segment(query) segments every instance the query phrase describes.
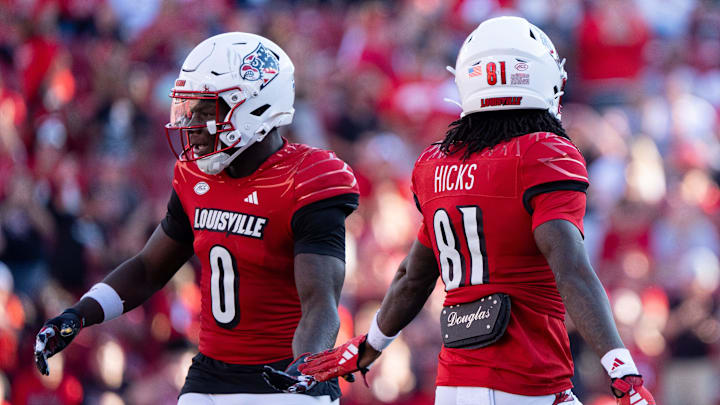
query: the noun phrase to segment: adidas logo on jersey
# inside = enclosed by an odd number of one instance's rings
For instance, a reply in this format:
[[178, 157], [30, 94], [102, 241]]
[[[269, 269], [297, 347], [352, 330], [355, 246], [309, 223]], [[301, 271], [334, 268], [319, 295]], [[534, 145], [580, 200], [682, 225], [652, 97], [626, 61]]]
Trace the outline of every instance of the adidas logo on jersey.
[[244, 202], [250, 203], [256, 205], [258, 205], [257, 191], [253, 191], [252, 193], [247, 196], [244, 200]]

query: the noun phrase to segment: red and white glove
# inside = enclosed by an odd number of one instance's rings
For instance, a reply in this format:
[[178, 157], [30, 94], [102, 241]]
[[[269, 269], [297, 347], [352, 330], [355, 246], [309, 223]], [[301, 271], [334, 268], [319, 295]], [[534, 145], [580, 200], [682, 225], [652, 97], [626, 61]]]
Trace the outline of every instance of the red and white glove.
[[626, 348], [617, 348], [609, 351], [601, 358], [601, 362], [611, 379], [611, 389], [617, 400], [617, 405], [656, 405], [654, 398], [644, 386], [642, 377], [639, 373], [630, 353]]
[[[306, 357], [304, 362], [298, 366], [298, 370], [304, 375], [311, 376], [318, 382], [326, 381], [336, 377], [341, 377], [351, 375], [355, 372], [360, 371], [365, 379], [365, 375], [369, 369], [359, 367], [358, 362], [364, 352], [366, 343], [367, 335], [358, 336], [335, 348]], [[364, 384], [368, 385], [366, 379]]]
[[643, 386], [643, 378], [639, 375], [628, 375], [621, 378], [613, 379], [611, 386], [613, 393], [616, 397], [617, 405], [657, 405], [651, 393]]

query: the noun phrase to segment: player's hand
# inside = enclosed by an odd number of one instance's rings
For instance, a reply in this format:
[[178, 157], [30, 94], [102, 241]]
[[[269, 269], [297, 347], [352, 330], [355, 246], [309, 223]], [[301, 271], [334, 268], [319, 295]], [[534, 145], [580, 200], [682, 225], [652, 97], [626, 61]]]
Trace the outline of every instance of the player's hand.
[[34, 350], [35, 362], [41, 374], [45, 375], [49, 375], [49, 368], [47, 359], [67, 347], [74, 338], [79, 332], [83, 326], [83, 321], [79, 313], [73, 309], [68, 309], [60, 315], [47, 321], [37, 335]]
[[621, 378], [613, 379], [611, 385], [611, 389], [616, 398], [618, 405], [644, 404], [651, 405], [657, 405], [651, 393], [643, 386], [643, 380], [641, 375], [628, 375]]
[[362, 335], [354, 338], [342, 345], [332, 349], [307, 357], [304, 363], [299, 365], [299, 371], [306, 375], [310, 375], [317, 381], [322, 382], [337, 377], [344, 377], [350, 381], [347, 376], [352, 377], [352, 373], [360, 370], [365, 380], [365, 374], [368, 372], [370, 364], [376, 360], [381, 353], [365, 342], [367, 335]]
[[279, 391], [291, 393], [303, 393], [308, 391], [316, 385], [317, 381], [311, 376], [302, 374], [298, 369], [298, 365], [303, 362], [310, 353], [306, 353], [301, 355], [290, 364], [285, 371], [280, 371], [270, 366], [265, 366], [262, 375], [266, 382], [271, 386]]

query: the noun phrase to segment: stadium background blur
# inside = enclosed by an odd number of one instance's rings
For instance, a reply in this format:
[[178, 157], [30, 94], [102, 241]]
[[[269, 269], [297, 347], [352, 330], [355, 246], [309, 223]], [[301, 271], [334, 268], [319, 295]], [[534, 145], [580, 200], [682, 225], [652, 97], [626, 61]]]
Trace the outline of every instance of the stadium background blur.
[[[263, 34], [280, 44], [295, 62], [297, 93], [295, 124], [283, 132], [289, 139], [334, 150], [353, 166], [361, 186], [361, 207], [347, 222], [347, 277], [342, 297], [340, 341], [365, 331], [398, 265], [413, 240], [420, 218], [411, 201], [408, 178], [415, 158], [428, 143], [441, 138], [460, 110], [442, 99], [456, 97], [452, 78], [446, 71], [466, 35], [484, 18], [507, 14], [522, 15], [546, 31], [568, 62], [569, 81], [564, 100], [563, 124], [586, 158], [591, 180], [585, 224], [586, 242], [592, 261], [609, 294], [622, 336], [660, 404], [719, 405], [717, 384], [720, 366], [720, 311], [718, 307], [720, 236], [720, 1], [683, 0], [587, 1], [575, 0], [406, 0], [397, 2], [220, 0], [1, 0], [0, 5], [0, 227], [0, 404], [174, 404], [197, 342], [199, 299], [194, 263], [183, 268], [165, 288], [145, 305], [118, 320], [83, 331], [70, 348], [51, 361], [52, 376], [40, 379], [32, 360], [33, 337], [47, 317], [55, 316], [116, 265], [137, 252], [165, 212], [174, 160], [162, 130], [170, 111], [168, 93], [184, 57], [194, 45], [210, 35], [233, 30]], [[369, 373], [371, 387], [345, 384], [343, 404], [432, 404], [439, 339], [438, 315], [443, 295], [439, 286], [424, 309]], [[575, 391], [587, 405], [612, 404], [604, 371], [568, 322], [576, 367]]]

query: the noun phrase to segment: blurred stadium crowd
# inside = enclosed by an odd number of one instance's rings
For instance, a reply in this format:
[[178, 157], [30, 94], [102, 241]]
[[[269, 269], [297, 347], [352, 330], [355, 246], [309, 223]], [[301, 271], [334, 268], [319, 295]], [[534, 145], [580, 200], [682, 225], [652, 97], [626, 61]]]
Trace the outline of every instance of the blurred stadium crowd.
[[[164, 290], [142, 307], [117, 320], [85, 330], [68, 350], [53, 358], [50, 378], [40, 378], [32, 361], [32, 341], [43, 320], [62, 311], [108, 271], [139, 250], [165, 212], [174, 160], [162, 131], [169, 114], [168, 92], [184, 57], [194, 45], [210, 35], [233, 30], [261, 33], [286, 49], [296, 66], [297, 101], [294, 125], [283, 133], [292, 140], [332, 149], [353, 166], [361, 185], [361, 208], [348, 219], [347, 277], [342, 300], [340, 341], [365, 330], [420, 223], [409, 190], [409, 175], [415, 158], [428, 143], [441, 138], [460, 110], [442, 98], [456, 98], [452, 78], [446, 71], [465, 37], [482, 19], [503, 14], [522, 15], [546, 31], [567, 61], [569, 77], [563, 111], [564, 125], [585, 156], [591, 178], [585, 240], [594, 265], [608, 292], [621, 333], [660, 404], [720, 405], [717, 382], [720, 378], [720, 230], [720, 1], [696, 0], [407, 0], [391, 2], [364, 1], [164, 0], [1, 0], [0, 13], [0, 404], [174, 404], [197, 340], [199, 301], [194, 262], [185, 265]], [[345, 384], [343, 404], [432, 404], [439, 339], [438, 317], [443, 294], [439, 286], [423, 312], [388, 350], [369, 375], [371, 387]], [[612, 404], [604, 371], [574, 331], [570, 333], [576, 367], [575, 392], [588, 405]]]

